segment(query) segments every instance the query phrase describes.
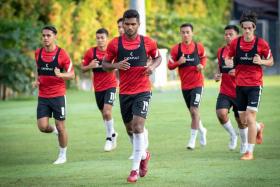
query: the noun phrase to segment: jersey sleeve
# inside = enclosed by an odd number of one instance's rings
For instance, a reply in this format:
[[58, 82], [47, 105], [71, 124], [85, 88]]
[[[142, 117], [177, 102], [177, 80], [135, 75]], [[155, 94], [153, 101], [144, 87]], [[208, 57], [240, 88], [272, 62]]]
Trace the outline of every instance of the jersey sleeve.
[[261, 39], [260, 42], [260, 50], [261, 48], [260, 52], [261, 54], [260, 53], [261, 57], [262, 57], [266, 59], [270, 59], [272, 56], [271, 50], [269, 45], [265, 40]]
[[90, 49], [88, 49], [84, 56], [82, 64], [84, 66], [90, 65], [88, 64], [92, 61], [90, 60], [94, 60], [92, 59], [93, 57], [93, 51], [91, 47]]
[[156, 41], [151, 39], [152, 38], [145, 37], [145, 43], [146, 45], [147, 43], [146, 48], [149, 48], [145, 50], [147, 50], [147, 55], [153, 58], [154, 59], [160, 56], [159, 50], [157, 46], [157, 42]]
[[59, 56], [58, 61], [61, 66], [66, 72], [70, 72], [74, 71], [74, 70], [71, 58], [70, 57], [64, 49], [61, 49]]
[[198, 49], [198, 53], [200, 60], [200, 64], [202, 64], [205, 68], [207, 59], [206, 52], [204, 46], [200, 43], [197, 44]]
[[106, 54], [104, 58], [105, 60], [105, 61], [109, 62], [113, 62], [115, 58], [116, 59], [117, 58], [118, 44], [118, 38], [114, 38], [114, 39], [110, 41], [108, 45], [106, 50]]
[[177, 60], [178, 50], [178, 45], [176, 45], [171, 48], [170, 56], [168, 62], [168, 69], [172, 70], [179, 66], [179, 64]]
[[223, 48], [219, 48], [216, 55], [218, 64], [220, 64], [221, 60], [220, 57], [222, 49]]
[[40, 53], [40, 49], [36, 49], [36, 50], [34, 54], [35, 61], [36, 65], [37, 65], [39, 54]]

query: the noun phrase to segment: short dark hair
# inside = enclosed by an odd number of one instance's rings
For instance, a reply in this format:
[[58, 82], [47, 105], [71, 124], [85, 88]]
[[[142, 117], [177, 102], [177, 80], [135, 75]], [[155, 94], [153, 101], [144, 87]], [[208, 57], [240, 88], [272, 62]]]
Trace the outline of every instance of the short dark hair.
[[117, 21], [117, 25], [118, 24], [121, 22], [123, 22], [123, 18], [119, 18]]
[[190, 23], [185, 23], [181, 25], [180, 28], [180, 29], [184, 27], [190, 27], [193, 32], [193, 25]]
[[106, 34], [107, 37], [109, 35], [108, 30], [104, 28], [101, 28], [97, 30], [96, 33], [97, 34]]
[[129, 9], [125, 11], [123, 15], [123, 20], [126, 18], [136, 18], [138, 22], [140, 19], [140, 17], [138, 11], [134, 9]]
[[229, 30], [230, 29], [234, 30], [238, 35], [239, 33], [239, 28], [235, 25], [228, 25], [223, 29], [225, 30]]
[[257, 18], [257, 14], [254, 12], [250, 10], [247, 10], [243, 12], [241, 17], [240, 20], [240, 24], [241, 26], [243, 21], [244, 22], [248, 21], [253, 22], [256, 26]]
[[46, 25], [48, 26], [44, 26], [41, 31], [46, 30], [50, 30], [51, 31], [56, 35], [57, 34], [57, 30], [54, 26], [50, 25]]

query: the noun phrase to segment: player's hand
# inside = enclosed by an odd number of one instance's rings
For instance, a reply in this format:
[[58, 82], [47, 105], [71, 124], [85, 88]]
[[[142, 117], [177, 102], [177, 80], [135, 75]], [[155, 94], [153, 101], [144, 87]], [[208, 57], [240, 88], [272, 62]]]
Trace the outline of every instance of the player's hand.
[[181, 64], [185, 63], [186, 61], [186, 59], [183, 53], [182, 56], [179, 58], [178, 63]]
[[36, 81], [32, 82], [32, 88], [36, 88], [39, 87], [40, 83], [38, 80], [34, 80]]
[[235, 76], [235, 69], [233, 69], [229, 71], [228, 74], [231, 76]]
[[117, 63], [116, 62], [115, 68], [118, 69], [122, 70], [126, 70], [130, 69], [130, 63], [126, 62], [129, 60], [127, 59], [125, 59], [121, 61]]
[[62, 73], [61, 73], [59, 68], [55, 67], [54, 72], [57, 77], [61, 78], [62, 77]]
[[225, 61], [226, 66], [230, 68], [233, 68], [234, 65], [233, 58], [226, 58]]
[[201, 64], [199, 64], [195, 67], [197, 67], [197, 71], [203, 71], [201, 70], [205, 67]]
[[261, 57], [257, 54], [256, 53], [253, 59], [253, 63], [256, 64], [261, 65], [262, 63]]
[[220, 73], [215, 73], [214, 75], [214, 79], [216, 82], [220, 81], [222, 74]]
[[88, 67], [91, 68], [96, 68], [100, 67], [99, 62], [97, 59], [93, 59], [89, 64]]

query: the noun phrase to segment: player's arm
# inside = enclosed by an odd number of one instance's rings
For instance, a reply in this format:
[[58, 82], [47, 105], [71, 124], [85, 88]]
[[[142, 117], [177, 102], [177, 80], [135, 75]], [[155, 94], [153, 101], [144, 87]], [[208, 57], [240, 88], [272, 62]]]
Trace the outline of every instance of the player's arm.
[[198, 43], [197, 46], [198, 44], [197, 48], [198, 46], [198, 53], [200, 60], [200, 64], [197, 65], [197, 71], [202, 71], [206, 65], [207, 58], [205, 50], [202, 44]]
[[[259, 54], [256, 54], [253, 59], [253, 63], [260, 65], [262, 65], [269, 66], [269, 67], [274, 65], [274, 61], [273, 57], [271, 53], [271, 50], [268, 44], [268, 43], [263, 40], [260, 42], [262, 43], [260, 49], [261, 47], [261, 56]], [[264, 59], [261, 58], [261, 57], [262, 56], [266, 58]]]
[[94, 56], [93, 53], [93, 51], [91, 47], [86, 53], [87, 54], [85, 54], [80, 66], [83, 73], [84, 73], [94, 68], [102, 67], [98, 64], [98, 60], [96, 59], [92, 59], [92, 56]]
[[75, 75], [73, 65], [71, 60], [68, 54], [63, 50], [63, 52], [61, 49], [61, 53], [58, 60], [61, 61], [61, 66], [64, 68], [65, 72], [61, 72], [59, 68], [56, 67], [54, 70], [54, 72], [56, 76], [65, 80], [69, 80], [74, 79]]
[[130, 62], [129, 64], [128, 59], [125, 59], [119, 62], [114, 61], [117, 59], [117, 43], [113, 44], [118, 40], [114, 40], [110, 42], [107, 47], [107, 52], [103, 59], [102, 64], [102, 66], [103, 70], [107, 71], [111, 71], [116, 69], [123, 70], [128, 70], [130, 67]]
[[186, 62], [186, 58], [185, 58], [183, 53], [182, 55], [179, 59], [178, 61], [176, 60], [178, 53], [178, 45], [177, 45], [175, 46], [171, 49], [171, 51], [170, 56], [168, 62], [168, 68], [169, 70], [173, 70], [175, 69], [181, 64]]
[[38, 55], [38, 51], [36, 51], [35, 54], [35, 61], [34, 65], [35, 63], [33, 71], [34, 73], [34, 79], [35, 79], [32, 83], [32, 87], [34, 88], [39, 86], [40, 83], [38, 77], [38, 69], [36, 60]]
[[83, 58], [81, 65], [81, 69], [83, 73], [88, 71], [89, 70], [94, 69], [92, 68], [97, 68], [101, 67], [98, 63], [97, 59], [95, 59], [91, 60], [89, 64], [87, 65], [83, 65], [85, 64], [85, 60]]

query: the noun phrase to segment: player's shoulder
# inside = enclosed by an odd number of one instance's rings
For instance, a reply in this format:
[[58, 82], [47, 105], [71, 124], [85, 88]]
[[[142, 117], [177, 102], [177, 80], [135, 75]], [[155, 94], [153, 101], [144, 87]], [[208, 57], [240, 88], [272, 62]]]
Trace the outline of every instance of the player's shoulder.
[[147, 36], [139, 35], [141, 36], [145, 39], [144, 40], [145, 43], [156, 44], [156, 40], [155, 40], [149, 36]]
[[35, 50], [35, 54], [37, 55], [41, 52], [39, 51], [43, 48], [38, 48]]
[[264, 39], [260, 37], [258, 37], [258, 44], [261, 45], [268, 46], [268, 42]]
[[200, 42], [195, 42], [198, 48], [204, 48], [204, 45]]
[[59, 55], [60, 57], [65, 58], [70, 58], [70, 57], [67, 51], [64, 49], [58, 46], [58, 51], [60, 48]]

